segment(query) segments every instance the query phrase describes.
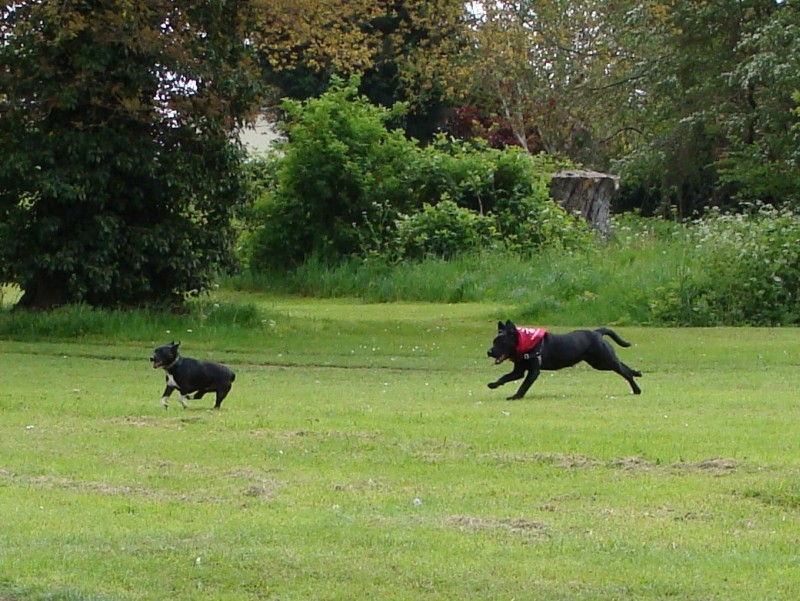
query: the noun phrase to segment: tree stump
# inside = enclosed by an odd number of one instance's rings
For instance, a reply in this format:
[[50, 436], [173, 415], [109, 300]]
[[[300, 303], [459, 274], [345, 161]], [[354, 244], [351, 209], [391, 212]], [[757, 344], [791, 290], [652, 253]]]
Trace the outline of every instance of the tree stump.
[[550, 185], [550, 195], [570, 213], [579, 213], [591, 226], [595, 230], [601, 233], [605, 237], [609, 237], [611, 232], [610, 217], [611, 202], [619, 188], [619, 176], [588, 170], [566, 170], [561, 172], [553, 174]]

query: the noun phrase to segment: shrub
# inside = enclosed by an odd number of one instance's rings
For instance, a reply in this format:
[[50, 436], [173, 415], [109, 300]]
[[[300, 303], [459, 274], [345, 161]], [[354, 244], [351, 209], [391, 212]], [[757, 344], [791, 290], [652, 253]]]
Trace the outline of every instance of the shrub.
[[433, 143], [421, 150], [415, 157], [415, 167], [411, 170], [412, 178], [412, 189], [416, 207], [422, 207], [424, 203], [434, 204], [444, 199], [449, 200], [461, 207], [483, 214], [491, 210], [496, 194], [494, 179], [496, 167], [494, 159], [501, 152], [487, 148], [481, 143], [456, 141], [441, 135], [435, 138]]
[[[481, 231], [483, 236], [501, 243], [510, 250], [528, 254], [550, 244], [568, 248], [584, 247], [593, 240], [593, 235], [585, 223], [572, 217], [549, 196], [550, 175], [559, 167], [554, 159], [543, 155], [534, 157], [515, 147], [501, 150], [489, 148], [479, 142], [462, 142], [440, 137], [417, 155], [418, 166], [410, 171], [417, 177], [414, 188], [419, 206], [443, 201], [451, 202], [463, 209], [468, 209], [480, 216], [491, 217], [491, 223], [487, 221]], [[468, 236], [463, 245], [464, 249], [474, 249], [476, 245]], [[403, 238], [399, 246], [407, 248], [407, 232], [398, 232]], [[443, 222], [439, 228], [439, 237], [447, 236]], [[443, 212], [452, 214], [453, 208], [448, 206]], [[430, 221], [433, 217], [429, 215], [420, 219]], [[409, 258], [416, 258], [418, 253], [410, 253]], [[435, 251], [437, 256], [446, 256]]]
[[420, 151], [415, 157], [416, 165], [410, 171], [413, 184], [411, 188], [418, 207], [424, 202], [434, 203], [443, 198], [451, 200], [459, 206], [484, 214], [495, 212], [498, 205], [534, 196], [543, 199], [550, 200], [548, 188], [551, 174], [560, 168], [559, 163], [547, 155], [532, 156], [516, 146], [500, 150], [487, 147], [485, 143], [479, 140], [466, 142], [438, 136], [433, 143]]
[[406, 140], [401, 131], [389, 131], [385, 125], [398, 113], [368, 104], [366, 99], [357, 97], [353, 81], [347, 86], [338, 83], [320, 98], [301, 103], [289, 102], [284, 106], [291, 116], [287, 141], [272, 165], [253, 167], [252, 173], [262, 172], [265, 181], [249, 220], [257, 226], [243, 243], [251, 270], [281, 270], [301, 265], [311, 258], [333, 264], [349, 257], [378, 257], [390, 261], [431, 256], [445, 258], [498, 241], [512, 250], [530, 253], [548, 244], [570, 249], [584, 246], [593, 237], [588, 227], [568, 214], [549, 197], [550, 174], [557, 168], [552, 158], [533, 157], [517, 148], [497, 150], [478, 143], [459, 142], [440, 135], [430, 146], [421, 149], [414, 140]]
[[[250, 259], [252, 268], [269, 268], [300, 264], [312, 255], [334, 261], [363, 250], [364, 245], [380, 248], [384, 242], [388, 225], [406, 205], [409, 195], [406, 185], [406, 172], [411, 163], [409, 156], [416, 152], [416, 145], [405, 138], [402, 131], [387, 129], [386, 124], [403, 112], [400, 104], [391, 110], [372, 105], [364, 98], [357, 96], [358, 79], [353, 79], [347, 85], [338, 80], [322, 97], [303, 102], [287, 101], [282, 105], [288, 116], [287, 129], [289, 141], [280, 148], [282, 154], [276, 164], [276, 186], [262, 197], [255, 214], [260, 223], [253, 235]], [[372, 231], [372, 236], [365, 237], [364, 231]]]
[[695, 249], [674, 281], [658, 290], [650, 305], [654, 315], [660, 323], [683, 325], [783, 325], [800, 323], [800, 247], [796, 244], [800, 236], [800, 216], [794, 213], [761, 206], [752, 214], [727, 215], [716, 213], [694, 223], [691, 229]]
[[398, 221], [395, 242], [397, 255], [402, 258], [421, 259], [432, 257], [450, 259], [461, 253], [489, 245], [495, 234], [492, 220], [471, 210], [460, 207], [453, 201], [446, 199], [435, 205], [425, 203], [422, 210], [414, 214], [401, 217]]
[[555, 246], [571, 250], [588, 247], [594, 241], [595, 237], [589, 226], [581, 219], [568, 213], [562, 207], [552, 200], [539, 195], [532, 195], [527, 197], [512, 199], [497, 204], [495, 218], [496, 226], [506, 247], [510, 250], [529, 255], [545, 246]]

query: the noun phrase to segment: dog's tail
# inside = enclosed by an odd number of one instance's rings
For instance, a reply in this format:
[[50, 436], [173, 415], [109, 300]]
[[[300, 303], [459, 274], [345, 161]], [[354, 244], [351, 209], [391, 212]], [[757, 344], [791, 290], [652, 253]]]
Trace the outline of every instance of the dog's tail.
[[602, 336], [607, 335], [615, 341], [619, 345], [622, 347], [629, 347], [632, 345], [624, 340], [617, 334], [609, 328], [605, 327], [601, 327], [596, 329], [595, 331]]

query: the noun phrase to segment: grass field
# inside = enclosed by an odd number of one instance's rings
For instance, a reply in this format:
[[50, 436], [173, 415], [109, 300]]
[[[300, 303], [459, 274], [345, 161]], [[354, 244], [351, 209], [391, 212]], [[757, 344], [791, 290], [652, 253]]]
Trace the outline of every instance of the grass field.
[[[635, 346], [619, 351], [626, 363], [643, 371], [642, 396], [633, 396], [623, 378], [582, 367], [542, 375], [523, 401], [505, 402], [515, 385], [492, 391], [485, 386], [507, 367], [495, 367], [485, 356], [498, 319], [517, 318], [513, 310], [485, 304], [415, 304], [361, 305], [351, 301], [249, 298], [263, 317], [247, 328], [213, 327], [190, 317], [175, 317], [169, 322], [71, 337], [12, 336], [0, 341], [0, 597], [2, 601], [386, 599], [676, 600], [797, 600], [800, 596], [800, 400], [800, 332], [796, 329], [695, 329], [617, 328]], [[234, 388], [219, 412], [210, 411], [211, 397], [164, 411], [159, 402], [165, 378], [147, 360], [155, 345], [181, 339], [184, 354], [226, 362], [238, 373]]]

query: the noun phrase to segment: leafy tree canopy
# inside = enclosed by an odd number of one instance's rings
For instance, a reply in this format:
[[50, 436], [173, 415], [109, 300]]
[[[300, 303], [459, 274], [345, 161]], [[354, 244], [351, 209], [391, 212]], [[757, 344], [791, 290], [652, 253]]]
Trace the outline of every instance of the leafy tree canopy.
[[427, 140], [442, 121], [446, 104], [457, 92], [454, 82], [469, 15], [462, 0], [397, 0], [390, 2], [376, 2], [368, 0], [331, 0], [327, 2], [312, 0], [260, 0], [257, 25], [253, 38], [263, 68], [265, 80], [272, 86], [275, 97], [289, 97], [303, 100], [320, 95], [327, 89], [333, 75], [341, 77], [359, 76], [360, 91], [373, 102], [388, 107], [399, 101], [409, 104], [405, 128], [412, 136]]
[[249, 0], [66, 0], [59, 2], [20, 0], [4, 3], [0, 11], [0, 197], [0, 281], [17, 283], [24, 291], [21, 306], [46, 307], [71, 302], [107, 305], [177, 302], [187, 293], [208, 287], [217, 272], [231, 264], [233, 235], [231, 220], [242, 201], [239, 177], [240, 148], [234, 134], [258, 99], [247, 38], [253, 8]]

